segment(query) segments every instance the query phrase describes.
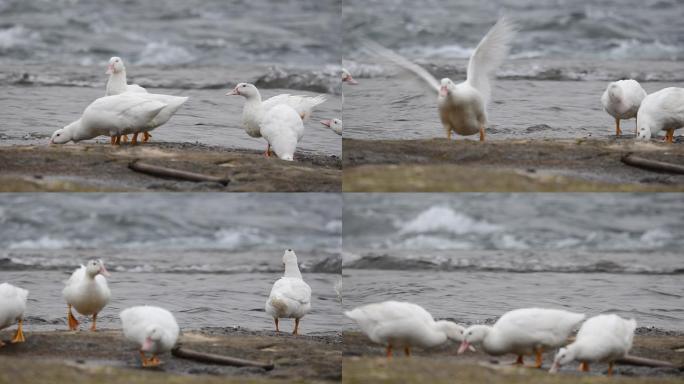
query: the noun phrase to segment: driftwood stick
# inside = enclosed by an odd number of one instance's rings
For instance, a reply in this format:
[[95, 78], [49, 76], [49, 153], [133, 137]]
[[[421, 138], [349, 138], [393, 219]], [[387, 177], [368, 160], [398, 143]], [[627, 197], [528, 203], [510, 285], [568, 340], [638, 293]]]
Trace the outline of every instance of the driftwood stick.
[[241, 367], [245, 366], [258, 367], [268, 371], [274, 368], [274, 363], [265, 363], [257, 361], [243, 359], [209, 353], [201, 352], [185, 348], [181, 346], [176, 346], [172, 351], [172, 355], [176, 357], [193, 360], [201, 362]]
[[672, 173], [684, 174], [684, 165], [677, 164], [648, 159], [636, 156], [630, 153], [622, 157], [621, 161], [626, 164], [632, 166], [649, 170]]
[[617, 365], [618, 364], [649, 367], [656, 367], [677, 368], [675, 365], [669, 362], [658, 360], [640, 357], [628, 355], [616, 361]]
[[181, 170], [144, 163], [138, 160], [135, 160], [129, 163], [129, 168], [134, 171], [164, 178], [170, 178], [196, 182], [202, 182], [206, 181], [219, 183], [225, 186], [229, 183], [229, 179], [221, 177], [214, 176]]

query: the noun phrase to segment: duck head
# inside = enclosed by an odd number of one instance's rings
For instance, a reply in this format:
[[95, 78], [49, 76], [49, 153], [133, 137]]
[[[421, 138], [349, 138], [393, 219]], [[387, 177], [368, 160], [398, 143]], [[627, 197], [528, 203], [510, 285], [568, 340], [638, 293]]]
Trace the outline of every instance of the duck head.
[[489, 332], [490, 327], [482, 325], [475, 325], [465, 329], [464, 333], [463, 340], [458, 350], [458, 354], [462, 354], [467, 350], [475, 351], [474, 345], [482, 343], [486, 337]]
[[162, 338], [163, 334], [163, 330], [157, 325], [152, 325], [145, 329], [145, 339], [144, 339], [141, 347], [141, 351], [146, 352], [150, 352], [154, 349], [154, 345], [159, 342]]
[[447, 78], [443, 78], [440, 83], [440, 87], [439, 94], [440, 97], [445, 97], [450, 93], [452, 92], [455, 85], [451, 79]]
[[573, 361], [575, 357], [574, 349], [570, 348], [561, 348], [556, 355], [553, 362], [552, 366], [549, 371], [551, 373], [555, 373], [559, 370], [561, 366], [569, 363]]
[[347, 70], [343, 68], [342, 71], [342, 82], [351, 85], [357, 85], [358, 83]]
[[125, 67], [123, 61], [120, 57], [111, 57], [109, 61], [108, 66], [106, 73], [107, 74], [116, 74], [125, 71]]
[[259, 96], [259, 93], [257, 89], [253, 84], [247, 83], [238, 83], [234, 89], [225, 95], [237, 95], [242, 96], [248, 99]]
[[102, 260], [91, 260], [87, 263], [86, 267], [86, 271], [87, 275], [91, 277], [95, 277], [96, 275], [101, 274], [104, 276], [110, 276], [109, 272], [106, 269]]

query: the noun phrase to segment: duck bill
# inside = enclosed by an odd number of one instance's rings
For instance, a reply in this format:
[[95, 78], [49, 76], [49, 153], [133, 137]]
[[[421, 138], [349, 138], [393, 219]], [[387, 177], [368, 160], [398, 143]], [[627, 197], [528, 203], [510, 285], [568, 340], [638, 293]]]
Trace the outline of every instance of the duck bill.
[[104, 73], [110, 75], [114, 73], [114, 69], [112, 65], [108, 65], [107, 71]]
[[106, 277], [112, 276], [111, 275], [107, 270], [104, 265], [103, 263], [99, 271], [99, 273]]
[[560, 368], [560, 364], [558, 362], [554, 362], [551, 368], [549, 369], [549, 373], [557, 373]]
[[443, 86], [440, 88], [439, 95], [443, 97], [447, 96], [448, 92], [448, 90], [446, 86]]
[[457, 352], [458, 355], [465, 353], [466, 350], [474, 350], [474, 348], [468, 342], [464, 340], [461, 344]]
[[346, 78], [345, 82], [350, 85], [358, 85], [359, 83], [355, 79], [350, 76]]
[[151, 338], [150, 337], [146, 337], [141, 347], [141, 351], [142, 351], [146, 352], [151, 350], [153, 346], [153, 342]]
[[231, 91], [225, 94], [226, 96], [237, 95], [241, 95], [237, 87], [235, 88]]
[[332, 122], [332, 120], [323, 120], [319, 122], [321, 123], [321, 124], [325, 126], [330, 127]]

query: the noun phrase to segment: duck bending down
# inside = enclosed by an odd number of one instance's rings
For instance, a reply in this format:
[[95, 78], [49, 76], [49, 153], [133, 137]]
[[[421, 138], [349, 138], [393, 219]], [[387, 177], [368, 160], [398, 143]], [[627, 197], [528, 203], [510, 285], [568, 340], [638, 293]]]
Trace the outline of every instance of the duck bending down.
[[620, 136], [622, 132], [620, 128], [620, 120], [624, 120], [633, 118], [637, 118], [637, 113], [643, 99], [647, 96], [646, 92], [636, 80], [629, 79], [627, 80], [620, 80], [609, 84], [606, 89], [601, 98], [601, 102], [604, 109], [607, 113], [614, 117], [616, 125], [616, 136]]
[[[17, 329], [10, 343], [20, 343], [25, 341], [25, 337], [23, 331], [23, 320], [26, 307], [27, 298], [29, 293], [28, 290], [23, 289], [7, 283], [0, 284], [0, 330], [7, 328], [17, 322]], [[5, 345], [0, 339], [0, 347]]]
[[334, 118], [336, 119], [322, 120], [320, 123], [329, 128], [335, 133], [338, 135], [342, 136], [343, 130], [343, 124], [341, 119], [340, 119]]
[[92, 315], [92, 320], [91, 331], [96, 331], [96, 322], [98, 313], [108, 304], [111, 294], [105, 276], [110, 276], [101, 260], [91, 260], [84, 266], [82, 265], [72, 273], [71, 277], [66, 282], [63, 292], [63, 296], [68, 306], [67, 316], [69, 329], [74, 330], [78, 329], [79, 323], [72, 313], [72, 308], [81, 314], [87, 316]]
[[636, 323], [634, 319], [624, 319], [614, 314], [594, 316], [583, 323], [574, 342], [566, 347], [559, 350], [555, 357], [553, 365], [549, 372], [554, 373], [558, 371], [560, 367], [575, 360], [581, 362], [579, 369], [585, 372], [589, 371], [589, 363], [598, 362], [608, 362], [608, 376], [612, 376], [614, 361], [627, 355], [632, 345]]
[[674, 130], [684, 127], [684, 88], [672, 87], [668, 87], [653, 93], [645, 97], [641, 104], [637, 121], [637, 139], [642, 140], [649, 140], [660, 131], [666, 131], [665, 139], [669, 143], [674, 143]]
[[311, 309], [311, 288], [303, 279], [298, 266], [296, 254], [291, 248], [285, 251], [282, 261], [284, 265], [285, 271], [283, 276], [273, 284], [269, 297], [266, 302], [265, 306], [265, 310], [267, 314], [271, 315], [274, 320], [276, 331], [280, 333], [279, 324], [279, 318], [294, 318], [295, 320], [293, 335], [298, 335], [300, 321]]
[[79, 119], [63, 128], [54, 132], [50, 140], [50, 144], [63, 144], [71, 141], [76, 142], [102, 136], [111, 136], [111, 145], [120, 145], [122, 135], [134, 134], [132, 144], [137, 143], [137, 133], [147, 133], [153, 129], [167, 122], [188, 98], [165, 95], [134, 93], [127, 92], [118, 95], [108, 96], [97, 99], [87, 107]]
[[[276, 95], [264, 101], [263, 102], [259, 91], [253, 84], [245, 83], [239, 83], [234, 89], [226, 94], [241, 96], [245, 98], [245, 103], [243, 108], [242, 119], [243, 126], [245, 131], [249, 136], [258, 138], [263, 136], [261, 124], [269, 111], [276, 106], [284, 104], [292, 108], [300, 116], [300, 120], [304, 122], [310, 117], [314, 108], [326, 101], [325, 95], [320, 95], [313, 97], [285, 94]], [[271, 151], [271, 143], [269, 142], [265, 155], [270, 157]], [[303, 124], [302, 126], [302, 133], [298, 135], [300, 140], [303, 133]]]
[[449, 341], [462, 342], [464, 328], [452, 322], [443, 320], [435, 321], [431, 314], [419, 305], [408, 302], [386, 301], [362, 306], [346, 312], [345, 315], [358, 323], [364, 333], [375, 343], [386, 345], [386, 356], [391, 359], [393, 348], [403, 348], [406, 355], [410, 356], [411, 347], [430, 348], [435, 347]]
[[488, 123], [487, 109], [491, 96], [491, 85], [497, 69], [502, 63], [508, 54], [511, 42], [515, 35], [514, 25], [505, 18], [501, 18], [482, 39], [471, 56], [467, 68], [467, 78], [463, 83], [455, 84], [450, 78], [444, 78], [439, 82], [425, 69], [392, 51], [370, 40], [364, 40], [364, 44], [367, 50], [374, 52], [394, 62], [398, 65], [412, 72], [426, 82], [438, 95], [437, 101], [440, 118], [448, 139], [451, 139], [452, 133], [467, 136], [479, 133], [481, 142], [485, 140], [485, 129]]
[[523, 356], [536, 354], [536, 363], [534, 367], [541, 368], [543, 359], [542, 354], [545, 349], [556, 348], [566, 344], [570, 333], [585, 319], [585, 315], [562, 310], [535, 308], [525, 308], [511, 311], [506, 313], [499, 318], [493, 326], [481, 325], [473, 325], [466, 329], [464, 339], [458, 351], [460, 355], [472, 346], [480, 347], [487, 353], [494, 356], [498, 356], [510, 353], [517, 354], [516, 364], [523, 364]]
[[[130, 341], [135, 343], [139, 346], [139, 350], [143, 367], [153, 367], [162, 364], [157, 355], [163, 353], [169, 352], [175, 345], [179, 335], [180, 329], [173, 315], [167, 310], [159, 307], [151, 306], [137, 306], [123, 310], [120, 314], [124, 336]], [[151, 353], [153, 357], [147, 358], [145, 353]]]

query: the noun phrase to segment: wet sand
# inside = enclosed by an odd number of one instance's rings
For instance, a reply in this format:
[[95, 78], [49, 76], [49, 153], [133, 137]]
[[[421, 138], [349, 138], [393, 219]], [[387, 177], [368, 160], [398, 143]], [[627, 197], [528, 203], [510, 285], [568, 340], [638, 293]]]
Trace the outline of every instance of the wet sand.
[[[293, 336], [289, 334], [226, 328], [206, 328], [199, 331], [185, 332], [179, 340], [183, 347], [199, 351], [274, 363], [276, 368], [269, 371], [254, 367], [235, 367], [207, 364], [174, 357], [169, 354], [161, 355], [162, 366], [155, 368], [141, 369], [136, 345], [126, 342], [119, 330], [105, 330], [94, 333], [87, 331], [76, 332], [60, 331], [26, 333], [27, 342], [19, 344], [8, 344], [0, 349], [0, 383], [32, 383], [49, 382], [54, 384], [80, 382], [103, 383], [178, 383], [289, 382], [293, 380], [305, 382], [339, 382], [341, 378], [341, 335], [337, 333]], [[0, 336], [6, 341], [14, 334], [4, 330]]]
[[[343, 383], [392, 382], [417, 383], [576, 383], [602, 383], [607, 382], [642, 383], [683, 383], [684, 379], [680, 370], [669, 368], [650, 368], [616, 365], [614, 378], [606, 378], [607, 364], [598, 364], [591, 366], [591, 374], [581, 374], [576, 371], [577, 365], [573, 364], [563, 367], [561, 373], [553, 375], [547, 373], [553, 357], [551, 352], [546, 353], [542, 370], [509, 366], [515, 356], [491, 357], [481, 352], [469, 352], [463, 355], [457, 356], [458, 344], [454, 343], [427, 351], [414, 349], [410, 358], [405, 358], [402, 351], [395, 351], [395, 357], [389, 362], [384, 356], [384, 347], [372, 344], [365, 335], [354, 331], [348, 331], [343, 333]], [[635, 337], [631, 355], [668, 361], [684, 367], [684, 353], [680, 352], [684, 344], [684, 334], [650, 329], [639, 328]]]
[[[293, 163], [274, 158], [267, 158], [259, 151], [207, 146], [202, 144], [153, 142], [142, 145], [132, 146], [128, 145], [114, 146], [102, 143], [54, 146], [46, 145], [12, 146], [0, 147], [0, 192], [87, 191], [203, 191], [262, 192], [278, 191], [283, 192], [335, 192], [340, 190], [341, 164], [339, 157], [297, 152]], [[165, 179], [133, 171], [128, 168], [129, 163], [137, 159], [155, 165], [221, 177], [227, 177], [230, 181], [227, 186], [214, 182], [193, 182]]]
[[684, 164], [684, 146], [653, 141], [646, 143], [634, 141], [633, 135], [618, 138], [600, 139], [535, 139], [493, 140], [482, 143], [472, 140], [421, 139], [417, 140], [376, 140], [372, 141], [345, 139], [343, 158], [343, 190], [350, 192], [429, 192], [433, 191], [448, 192], [482, 191], [487, 192], [519, 192], [536, 191], [545, 192], [621, 191], [625, 192], [638, 191], [684, 191], [684, 175], [654, 172], [626, 165], [619, 160], [629, 152], [648, 159], [680, 164]]

